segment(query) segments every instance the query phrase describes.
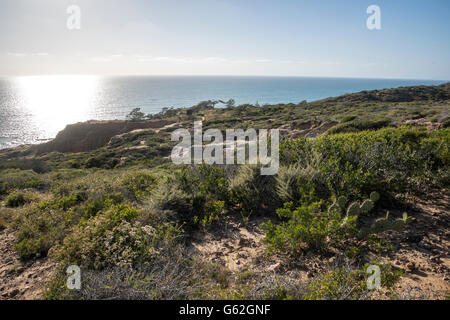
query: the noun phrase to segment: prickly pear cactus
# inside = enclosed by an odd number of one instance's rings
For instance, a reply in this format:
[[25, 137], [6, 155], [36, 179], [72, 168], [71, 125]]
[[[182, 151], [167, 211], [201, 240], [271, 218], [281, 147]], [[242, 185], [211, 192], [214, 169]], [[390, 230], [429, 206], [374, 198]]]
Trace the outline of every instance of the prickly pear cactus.
[[370, 199], [366, 199], [361, 205], [360, 208], [360, 212], [363, 213], [367, 213], [374, 208], [374, 202], [371, 200]]
[[344, 209], [347, 202], [347, 198], [344, 196], [339, 196], [341, 197], [337, 198], [337, 203], [341, 209]]
[[374, 201], [372, 202], [377, 202], [380, 198], [380, 196], [378, 192], [374, 191], [370, 194], [370, 200]]
[[331, 212], [339, 211], [339, 212], [341, 211], [341, 207], [335, 202], [329, 207], [328, 212], [332, 213]]
[[354, 202], [348, 207], [347, 212], [347, 216], [355, 216], [359, 214], [360, 212], [360, 206], [358, 202]]

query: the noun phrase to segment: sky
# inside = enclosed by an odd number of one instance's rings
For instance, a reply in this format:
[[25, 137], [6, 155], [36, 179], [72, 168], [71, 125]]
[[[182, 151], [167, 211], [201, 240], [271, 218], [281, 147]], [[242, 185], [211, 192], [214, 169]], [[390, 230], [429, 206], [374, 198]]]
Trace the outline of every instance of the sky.
[[[125, 0], [0, 0], [0, 76], [55, 74], [137, 75], [242, 75], [289, 76], [390, 78], [450, 80], [450, 1], [446, 0], [333, 0]], [[368, 30], [366, 23], [370, 15], [366, 11], [370, 5], [378, 5], [381, 11], [381, 30]], [[80, 29], [70, 30], [66, 21], [73, 16], [66, 11], [71, 4], [80, 7]]]

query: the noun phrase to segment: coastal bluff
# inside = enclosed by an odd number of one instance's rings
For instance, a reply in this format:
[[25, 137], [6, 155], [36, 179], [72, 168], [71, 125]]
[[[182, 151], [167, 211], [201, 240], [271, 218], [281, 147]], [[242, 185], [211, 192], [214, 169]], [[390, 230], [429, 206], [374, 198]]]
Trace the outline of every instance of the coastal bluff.
[[149, 121], [128, 121], [122, 120], [100, 121], [90, 121], [67, 125], [62, 131], [60, 131], [54, 139], [46, 143], [34, 146], [34, 151], [38, 154], [53, 152], [73, 153], [84, 152], [88, 152], [104, 146], [109, 142], [112, 137], [135, 130], [142, 129], [158, 129], [170, 124], [172, 122], [167, 120]]

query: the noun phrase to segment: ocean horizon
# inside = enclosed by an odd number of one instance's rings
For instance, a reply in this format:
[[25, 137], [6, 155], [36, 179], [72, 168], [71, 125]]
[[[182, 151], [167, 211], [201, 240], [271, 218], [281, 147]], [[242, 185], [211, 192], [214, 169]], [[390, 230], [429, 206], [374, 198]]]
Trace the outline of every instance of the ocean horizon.
[[380, 79], [356, 78], [294, 77], [270, 76], [95, 76], [75, 75], [73, 76], [42, 76], [4, 77], [0, 78], [0, 149], [14, 147], [19, 145], [41, 143], [51, 139], [68, 124], [90, 120], [105, 120], [124, 119], [133, 108], [140, 108], [143, 112], [152, 114], [160, 112], [164, 107], [174, 108], [189, 107], [206, 100], [224, 100], [235, 99], [236, 105], [245, 104], [259, 104], [298, 103], [305, 100], [309, 102], [335, 96], [362, 91], [419, 85], [438, 85], [448, 81], [442, 80]]

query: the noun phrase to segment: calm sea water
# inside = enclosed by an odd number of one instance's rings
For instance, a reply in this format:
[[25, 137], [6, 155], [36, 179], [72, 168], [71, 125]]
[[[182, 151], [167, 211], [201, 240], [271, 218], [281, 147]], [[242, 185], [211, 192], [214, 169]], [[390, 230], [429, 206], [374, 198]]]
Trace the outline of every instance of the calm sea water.
[[0, 149], [25, 144], [39, 143], [52, 138], [68, 124], [93, 119], [100, 120], [123, 119], [133, 108], [140, 107], [145, 113], [157, 113], [164, 107], [189, 107], [201, 101], [212, 99], [235, 99], [236, 104], [251, 103], [268, 104], [298, 102], [305, 100], [310, 101], [365, 90], [379, 89], [415, 85], [432, 85], [444, 83], [441, 81], [364, 79], [276, 77], [218, 77], [201, 76], [194, 77], [180, 76], [121, 77], [69, 76], [34, 76], [32, 77], [0, 78]]

